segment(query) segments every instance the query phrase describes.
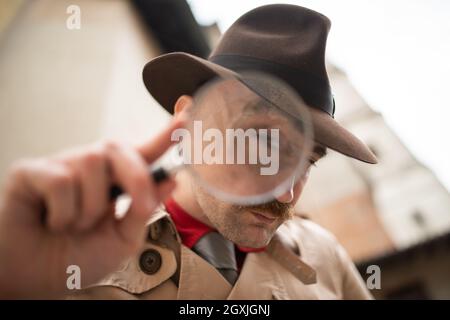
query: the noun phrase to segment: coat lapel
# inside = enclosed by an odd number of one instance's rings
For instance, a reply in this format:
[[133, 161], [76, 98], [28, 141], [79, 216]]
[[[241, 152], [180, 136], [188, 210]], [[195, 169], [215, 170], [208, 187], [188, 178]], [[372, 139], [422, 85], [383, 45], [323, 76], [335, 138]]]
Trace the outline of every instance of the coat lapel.
[[179, 286], [177, 299], [185, 300], [196, 299], [200, 300], [203, 299], [211, 300], [216, 299], [226, 299], [232, 289], [231, 284], [211, 265], [184, 245], [181, 245], [181, 258]]
[[286, 292], [279, 274], [277, 270], [276, 262], [272, 260], [266, 252], [261, 252], [257, 253], [248, 253], [238, 279], [227, 298], [230, 300], [256, 299], [261, 300], [273, 299], [274, 295], [280, 296], [284, 298], [288, 298]]
[[[304, 286], [317, 283], [315, 270], [303, 261], [300, 256], [295, 253], [300, 248], [291, 248], [293, 244], [288, 242], [277, 234], [272, 239], [264, 252], [247, 254], [241, 273], [227, 299], [237, 300], [246, 299], [294, 299], [299, 297], [290, 296], [288, 286], [293, 285], [292, 276], [295, 277], [293, 281], [300, 280]], [[286, 280], [290, 278], [290, 281]]]
[[316, 277], [316, 273], [314, 269], [303, 261], [300, 256], [294, 253], [286, 244], [282, 242], [281, 238], [276, 234], [265, 251], [286, 270], [292, 274], [305, 285], [315, 284], [317, 281]]

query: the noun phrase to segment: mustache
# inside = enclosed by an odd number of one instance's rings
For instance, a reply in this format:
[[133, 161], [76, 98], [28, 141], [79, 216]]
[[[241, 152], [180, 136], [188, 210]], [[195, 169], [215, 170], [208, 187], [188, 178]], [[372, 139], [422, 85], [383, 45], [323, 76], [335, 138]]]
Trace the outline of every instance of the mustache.
[[291, 218], [293, 215], [293, 205], [290, 203], [284, 203], [280, 202], [277, 200], [272, 200], [272, 201], [265, 203], [257, 205], [245, 206], [239, 206], [240, 211], [241, 210], [250, 210], [265, 212], [269, 212], [278, 217], [280, 217], [286, 219]]

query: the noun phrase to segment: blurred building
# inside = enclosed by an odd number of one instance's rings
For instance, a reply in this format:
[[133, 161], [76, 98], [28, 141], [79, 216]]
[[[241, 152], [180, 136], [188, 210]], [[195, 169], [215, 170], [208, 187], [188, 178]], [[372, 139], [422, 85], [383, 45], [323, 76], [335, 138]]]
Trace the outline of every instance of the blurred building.
[[[9, 0], [0, 2], [0, 144], [2, 151], [0, 155], [0, 183], [3, 179], [7, 168], [17, 158], [40, 156], [53, 153], [64, 148], [89, 143], [107, 137], [136, 142], [147, 138], [162, 128], [168, 120], [168, 114], [154, 101], [145, 88], [142, 79], [142, 67], [152, 58], [166, 52], [181, 50], [203, 56], [208, 53], [209, 47], [185, 0], [79, 0], [75, 1], [65, 0]], [[80, 29], [67, 28], [67, 22], [73, 13], [69, 7], [74, 4], [78, 6], [80, 14]]]
[[360, 261], [357, 266], [362, 276], [367, 279], [370, 275], [367, 271], [369, 266], [374, 265], [379, 266], [381, 271], [381, 289], [377, 289], [371, 290], [375, 298], [382, 299], [450, 299], [450, 233], [446, 233], [423, 241], [415, 244], [407, 248], [391, 251], [379, 256], [364, 261]]
[[[382, 284], [381, 290], [373, 290], [374, 295], [380, 298], [424, 297], [431, 298], [450, 298], [450, 253], [449, 249], [450, 215], [450, 194], [430, 170], [416, 160], [385, 122], [382, 115], [372, 110], [354, 88], [345, 74], [336, 67], [329, 65], [328, 69], [337, 105], [337, 120], [363, 140], [377, 156], [379, 161], [378, 165], [368, 165], [338, 154], [330, 150], [329, 155], [318, 163], [318, 168], [313, 170], [298, 207], [298, 211], [307, 212], [311, 218], [332, 232], [344, 246], [358, 265], [364, 277], [367, 265], [374, 264], [381, 266]], [[434, 248], [432, 252], [427, 252], [429, 248]]]

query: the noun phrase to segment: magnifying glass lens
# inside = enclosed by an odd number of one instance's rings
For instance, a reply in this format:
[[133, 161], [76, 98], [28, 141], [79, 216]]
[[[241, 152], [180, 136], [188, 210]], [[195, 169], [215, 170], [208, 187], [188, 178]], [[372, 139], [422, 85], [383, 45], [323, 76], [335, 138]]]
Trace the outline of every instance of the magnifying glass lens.
[[204, 85], [194, 97], [194, 104], [186, 111], [188, 115], [186, 134], [179, 146], [183, 161], [192, 175], [201, 186], [213, 195], [223, 200], [239, 204], [255, 204], [265, 202], [288, 191], [292, 186], [294, 181], [307, 169], [311, 152], [312, 140], [312, 130], [308, 111], [301, 98], [289, 87], [279, 80], [263, 74], [248, 73], [236, 78], [217, 79]]

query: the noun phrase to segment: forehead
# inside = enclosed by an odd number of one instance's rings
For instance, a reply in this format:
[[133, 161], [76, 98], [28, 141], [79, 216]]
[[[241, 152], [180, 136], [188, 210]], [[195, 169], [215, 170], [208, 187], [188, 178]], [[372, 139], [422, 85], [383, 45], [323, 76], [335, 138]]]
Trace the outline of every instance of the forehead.
[[236, 117], [237, 106], [242, 106], [247, 102], [252, 100], [252, 92], [236, 79], [217, 79], [209, 82], [202, 86], [194, 95], [194, 108], [191, 108], [190, 113], [201, 118], [220, 115], [224, 116], [232, 114]]
[[241, 107], [245, 105], [255, 105], [258, 99], [257, 95], [237, 79], [229, 78], [231, 79], [222, 79], [218, 80], [206, 85], [204, 89], [205, 94], [209, 101], [213, 100], [221, 104], [229, 106], [240, 104]]
[[[198, 100], [198, 109], [202, 109], [203, 115], [207, 116], [213, 113], [219, 113], [220, 115], [236, 118], [244, 116], [242, 115], [256, 117], [261, 120], [265, 116], [273, 120], [277, 118], [288, 120], [288, 113], [276, 104], [266, 97], [266, 92], [262, 93], [258, 93], [248, 87], [237, 79], [222, 79], [220, 80], [211, 82], [203, 87]], [[293, 109], [292, 104], [285, 104], [287, 109]], [[285, 94], [277, 94], [281, 96]]]

